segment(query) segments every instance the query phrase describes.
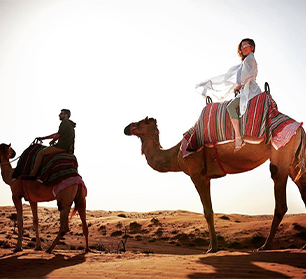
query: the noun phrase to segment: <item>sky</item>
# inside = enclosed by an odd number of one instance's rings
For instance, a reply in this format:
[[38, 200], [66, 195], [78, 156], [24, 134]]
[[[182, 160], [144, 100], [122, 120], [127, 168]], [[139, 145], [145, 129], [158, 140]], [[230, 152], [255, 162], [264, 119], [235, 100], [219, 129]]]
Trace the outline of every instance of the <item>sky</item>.
[[[87, 210], [118, 210], [143, 212], [161, 210], [187, 210], [202, 213], [202, 207], [199, 196], [189, 177], [183, 173], [159, 173], [150, 168], [141, 152], [141, 143], [137, 137], [128, 137], [123, 134], [124, 127], [147, 116], [157, 119], [162, 148], [167, 149], [177, 144], [185, 132], [195, 124], [205, 104], [205, 100], [194, 88], [197, 83], [224, 73], [231, 67], [240, 63], [236, 48], [242, 38], [250, 37], [256, 41], [255, 55], [258, 65], [257, 83], [263, 90], [265, 81], [270, 83], [271, 93], [281, 112], [300, 122], [306, 122], [304, 85], [306, 70], [305, 44], [306, 40], [306, 0], [94, 0], [0, 0], [0, 74], [1, 118], [0, 143], [11, 143], [18, 156], [27, 148], [36, 137], [49, 135], [56, 132], [60, 123], [58, 115], [63, 107], [72, 111], [71, 119], [77, 123], [75, 153], [79, 163], [79, 171], [88, 189]], [[269, 169], [269, 161], [255, 170], [212, 180], [211, 189], [213, 208], [215, 213], [274, 214], [274, 191]], [[289, 178], [287, 188], [288, 213], [305, 213], [305, 207], [296, 186]], [[0, 180], [0, 206], [13, 205], [10, 188]], [[56, 207], [56, 202], [41, 203], [41, 206]]]

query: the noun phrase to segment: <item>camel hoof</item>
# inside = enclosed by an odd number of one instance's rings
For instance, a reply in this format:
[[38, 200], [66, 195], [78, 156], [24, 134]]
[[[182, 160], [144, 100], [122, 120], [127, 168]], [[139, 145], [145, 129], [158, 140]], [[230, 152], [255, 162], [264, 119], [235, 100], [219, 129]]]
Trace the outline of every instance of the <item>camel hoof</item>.
[[19, 248], [16, 247], [13, 251], [13, 253], [24, 251], [23, 250], [21, 247]]
[[265, 245], [262, 246], [258, 248], [253, 250], [253, 252], [257, 252], [271, 250], [271, 248]]
[[216, 247], [215, 249], [211, 248], [207, 250], [206, 253], [207, 254], [214, 253], [218, 252], [218, 250]]

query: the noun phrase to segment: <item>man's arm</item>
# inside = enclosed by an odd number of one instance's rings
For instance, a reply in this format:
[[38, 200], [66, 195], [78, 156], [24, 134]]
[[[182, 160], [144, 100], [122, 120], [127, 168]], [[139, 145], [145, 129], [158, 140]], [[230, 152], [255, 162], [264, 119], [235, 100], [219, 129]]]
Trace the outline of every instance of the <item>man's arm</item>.
[[51, 145], [53, 145], [56, 141], [57, 140], [59, 139], [61, 135], [58, 133], [54, 133], [56, 134], [53, 134], [52, 140], [48, 143]]
[[48, 144], [53, 145], [58, 138], [60, 138], [60, 134], [56, 133], [52, 134], [48, 136], [42, 137], [38, 137], [37, 140], [42, 141], [48, 139], [52, 139], [52, 141]]

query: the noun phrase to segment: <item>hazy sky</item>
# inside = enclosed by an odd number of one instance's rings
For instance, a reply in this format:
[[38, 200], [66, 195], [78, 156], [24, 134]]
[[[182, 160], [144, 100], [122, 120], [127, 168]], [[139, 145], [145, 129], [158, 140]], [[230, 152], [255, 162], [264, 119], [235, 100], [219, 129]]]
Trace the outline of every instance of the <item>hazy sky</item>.
[[[262, 89], [265, 81], [269, 82], [272, 95], [278, 105], [280, 111], [300, 122], [306, 121], [304, 84], [306, 72], [305, 44], [306, 40], [306, 0], [153, 0], [0, 0], [0, 69], [1, 119], [0, 142], [11, 143], [18, 156], [35, 138], [57, 132], [59, 124], [58, 115], [62, 108], [69, 108], [72, 113], [71, 119], [77, 123], [75, 153], [79, 163], [79, 172], [88, 188], [87, 208], [93, 210], [111, 210], [142, 211], [180, 209], [202, 212], [202, 206], [194, 186], [189, 177], [182, 173], [159, 173], [150, 168], [141, 154], [141, 145], [138, 138], [125, 136], [122, 129], [132, 121], [138, 121], [147, 116], [157, 118], [161, 144], [165, 149], [174, 146], [182, 139], [182, 135], [196, 122], [206, 101], [194, 89], [195, 84], [209, 78], [223, 73], [240, 62], [236, 52], [237, 44], [245, 37], [253, 38], [257, 44], [255, 54], [259, 71], [257, 80]], [[255, 170], [240, 175], [231, 175], [212, 181], [212, 199], [214, 211], [223, 213], [272, 214], [274, 210], [273, 182], [270, 177], [268, 162]], [[288, 212], [293, 213], [306, 212], [296, 185], [289, 179], [287, 188]], [[1, 181], [0, 205], [12, 205], [10, 188]], [[43, 206], [57, 206], [54, 201]]]

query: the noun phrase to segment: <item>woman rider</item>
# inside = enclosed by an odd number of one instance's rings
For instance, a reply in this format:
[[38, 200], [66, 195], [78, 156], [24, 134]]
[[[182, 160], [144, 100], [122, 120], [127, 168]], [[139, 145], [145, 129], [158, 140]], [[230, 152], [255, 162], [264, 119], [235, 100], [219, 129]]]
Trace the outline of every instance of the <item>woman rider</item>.
[[239, 116], [237, 111], [239, 108], [240, 118], [245, 113], [249, 100], [261, 93], [261, 90], [256, 82], [257, 70], [257, 64], [254, 56], [255, 48], [255, 43], [252, 39], [246, 38], [241, 41], [238, 46], [238, 54], [241, 58], [242, 62], [241, 65], [234, 66], [225, 74], [211, 79], [197, 85], [196, 88], [200, 86], [204, 87], [203, 94], [205, 97], [207, 89], [214, 90], [218, 92], [221, 85], [227, 89], [229, 89], [224, 96], [218, 97], [216, 98], [223, 99], [234, 89], [234, 93], [239, 92], [233, 100], [229, 104], [227, 107], [235, 133], [235, 148], [234, 152], [236, 152], [243, 147], [244, 143], [240, 133]]

